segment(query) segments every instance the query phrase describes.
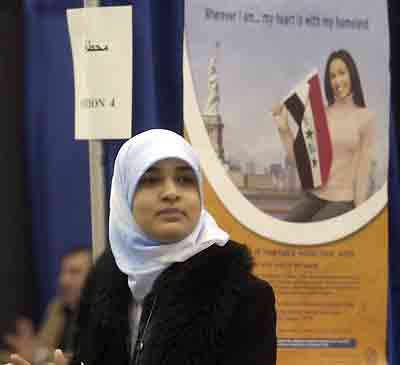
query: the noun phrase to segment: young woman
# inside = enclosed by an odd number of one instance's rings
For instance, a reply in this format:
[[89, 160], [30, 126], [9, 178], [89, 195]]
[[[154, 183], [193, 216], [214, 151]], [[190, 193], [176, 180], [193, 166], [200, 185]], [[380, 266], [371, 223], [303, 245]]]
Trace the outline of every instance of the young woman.
[[[299, 222], [319, 221], [340, 215], [358, 206], [368, 198], [369, 188], [371, 160], [374, 138], [374, 129], [375, 117], [366, 107], [358, 71], [355, 63], [350, 54], [344, 50], [339, 50], [330, 55], [327, 62], [325, 72], [325, 92], [328, 103], [326, 110], [329, 131], [332, 143], [333, 155], [332, 164], [328, 180], [324, 186], [305, 192], [304, 198], [293, 208], [287, 217], [286, 221]], [[287, 152], [288, 158], [295, 162], [293, 150], [294, 137], [288, 123], [288, 111], [284, 105], [277, 105], [272, 112], [278, 127], [279, 133]]]
[[[228, 234], [221, 229], [203, 206], [202, 181], [199, 161], [191, 146], [180, 136], [168, 130], [150, 130], [134, 137], [122, 146], [116, 158], [111, 190], [109, 232], [111, 250], [101, 257], [90, 274], [81, 298], [72, 364], [97, 365], [182, 365], [189, 364], [210, 365], [214, 364], [225, 365], [268, 365], [276, 363], [276, 319], [274, 294], [270, 285], [251, 274], [251, 260], [248, 250], [242, 245], [229, 240]], [[56, 365], [63, 365], [67, 362], [58, 349], [56, 356]], [[15, 354], [11, 361], [17, 365], [28, 365]]]
[[130, 364], [150, 365], [185, 364], [276, 364], [276, 324], [273, 292], [269, 284], [251, 275], [251, 260], [246, 247], [229, 240], [228, 234], [221, 229], [203, 206], [201, 171], [198, 158], [191, 147], [181, 136], [166, 130], [150, 130], [131, 139], [119, 151], [115, 164], [110, 203], [110, 234], [111, 252], [102, 257], [90, 278], [82, 299], [75, 353], [73, 363], [89, 365]]

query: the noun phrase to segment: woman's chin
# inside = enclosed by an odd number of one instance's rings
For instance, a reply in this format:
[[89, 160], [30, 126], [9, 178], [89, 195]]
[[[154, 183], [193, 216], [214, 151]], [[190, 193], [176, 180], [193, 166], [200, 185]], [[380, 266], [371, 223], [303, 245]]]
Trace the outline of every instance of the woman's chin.
[[343, 101], [347, 100], [350, 97], [351, 93], [352, 92], [342, 91], [344, 92], [339, 92], [335, 93], [334, 98], [335, 96], [335, 100], [340, 102]]
[[151, 232], [152, 238], [158, 241], [163, 244], [175, 243], [180, 241], [186, 237], [191, 233], [186, 230], [182, 228], [180, 223], [174, 222], [170, 222], [168, 223], [164, 223], [162, 227], [158, 227], [157, 232]]

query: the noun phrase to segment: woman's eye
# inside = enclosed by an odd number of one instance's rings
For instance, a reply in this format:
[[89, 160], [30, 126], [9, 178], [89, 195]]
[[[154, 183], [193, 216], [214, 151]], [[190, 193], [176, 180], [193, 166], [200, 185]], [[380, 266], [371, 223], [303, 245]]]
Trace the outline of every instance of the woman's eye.
[[178, 176], [177, 178], [177, 182], [184, 185], [194, 185], [196, 184], [196, 180], [194, 176], [190, 175], [186, 176], [186, 175], [182, 176]]
[[145, 175], [141, 178], [140, 183], [140, 185], [154, 185], [160, 182], [161, 178], [157, 176], [153, 175]]

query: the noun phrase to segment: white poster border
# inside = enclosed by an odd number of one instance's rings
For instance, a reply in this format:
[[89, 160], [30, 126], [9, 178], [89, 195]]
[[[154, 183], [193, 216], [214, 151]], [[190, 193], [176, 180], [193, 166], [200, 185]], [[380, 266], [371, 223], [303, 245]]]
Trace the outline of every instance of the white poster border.
[[204, 173], [215, 192], [226, 208], [238, 221], [250, 230], [261, 236], [278, 242], [299, 245], [315, 245], [332, 242], [343, 238], [359, 230], [380, 213], [385, 207], [387, 203], [387, 183], [385, 182], [381, 188], [366, 201], [356, 208], [342, 215], [321, 222], [303, 223], [293, 223], [282, 221], [264, 213], [249, 202], [242, 194], [227, 175], [226, 170], [219, 160], [212, 146], [201, 115], [196, 96], [189, 59], [187, 43], [185, 38], [183, 66], [184, 88], [184, 115], [185, 127], [190, 141], [199, 154]]

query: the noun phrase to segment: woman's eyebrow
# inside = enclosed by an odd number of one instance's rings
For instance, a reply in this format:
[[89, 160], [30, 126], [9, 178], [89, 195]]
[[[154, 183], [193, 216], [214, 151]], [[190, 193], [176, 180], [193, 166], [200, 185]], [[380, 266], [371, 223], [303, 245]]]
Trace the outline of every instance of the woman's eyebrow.
[[183, 172], [190, 172], [194, 173], [192, 168], [189, 166], [178, 166], [177, 169], [178, 171]]
[[145, 174], [152, 173], [156, 173], [160, 172], [160, 168], [153, 166], [149, 167], [145, 172]]
[[[177, 171], [182, 172], [190, 172], [194, 173], [192, 168], [189, 166], [183, 165], [181, 166], [177, 166], [176, 169]], [[162, 169], [156, 166], [152, 166], [148, 168], [144, 174], [153, 173], [160, 173]]]

